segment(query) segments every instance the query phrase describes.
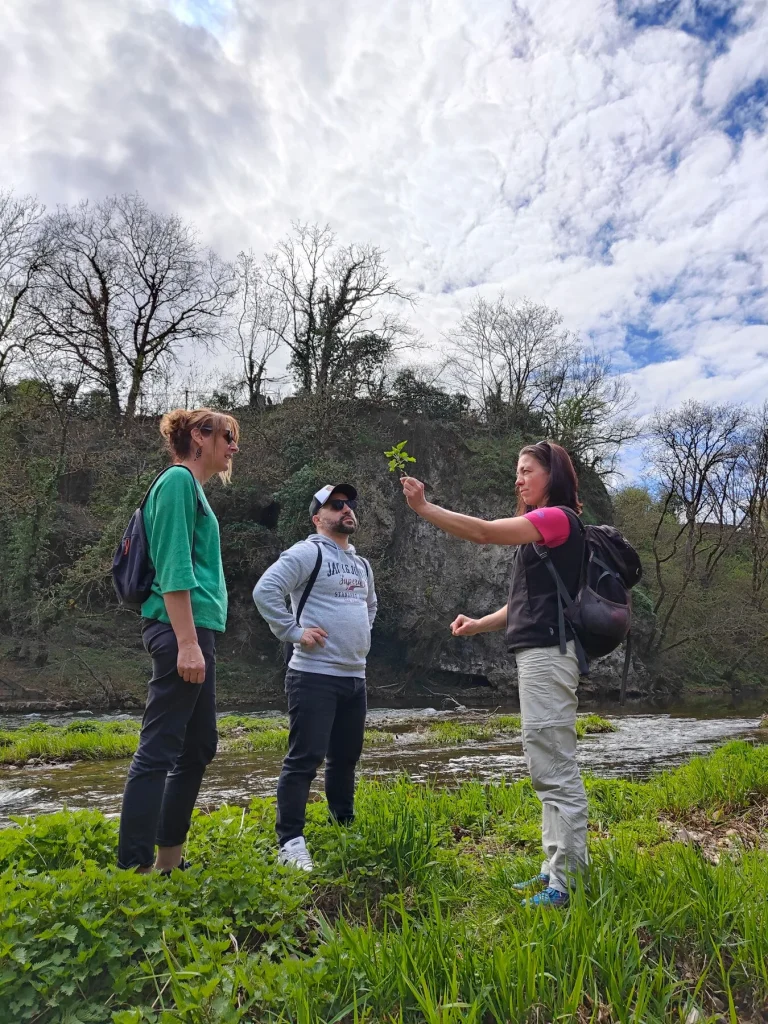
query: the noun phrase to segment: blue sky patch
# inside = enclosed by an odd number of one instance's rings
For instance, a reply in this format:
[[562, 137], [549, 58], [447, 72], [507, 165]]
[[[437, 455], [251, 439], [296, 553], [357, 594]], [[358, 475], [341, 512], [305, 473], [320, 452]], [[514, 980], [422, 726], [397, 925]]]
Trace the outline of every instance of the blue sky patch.
[[726, 133], [737, 142], [741, 142], [745, 133], [750, 130], [759, 135], [764, 132], [768, 123], [768, 78], [761, 77], [737, 94], [728, 105], [723, 114], [723, 128]]
[[630, 322], [624, 326], [626, 350], [630, 356], [635, 367], [640, 368], [651, 364], [665, 361], [675, 354], [669, 345], [665, 343], [662, 333], [642, 322]]
[[629, 21], [639, 30], [656, 27], [665, 27], [679, 30], [714, 45], [716, 49], [723, 49], [729, 40], [740, 32], [737, 18], [738, 3], [732, 0], [694, 0], [692, 6], [680, 0], [660, 0], [654, 3], [644, 3], [637, 0], [617, 0], [618, 14]]
[[214, 34], [221, 29], [231, 8], [230, 0], [175, 0], [173, 6], [174, 12], [179, 19], [187, 24], [198, 26], [207, 30]]
[[593, 235], [589, 241], [588, 246], [589, 255], [593, 258], [605, 263], [612, 262], [611, 248], [618, 239], [618, 233], [612, 220], [608, 218]]

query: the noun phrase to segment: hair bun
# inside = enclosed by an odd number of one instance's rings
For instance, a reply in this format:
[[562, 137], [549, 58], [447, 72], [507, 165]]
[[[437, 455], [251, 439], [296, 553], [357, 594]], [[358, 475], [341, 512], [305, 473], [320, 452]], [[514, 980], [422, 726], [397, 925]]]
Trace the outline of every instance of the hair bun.
[[168, 440], [172, 440], [179, 437], [186, 432], [189, 426], [190, 416], [188, 411], [184, 409], [178, 408], [163, 415], [161, 420], [159, 429], [162, 436]]

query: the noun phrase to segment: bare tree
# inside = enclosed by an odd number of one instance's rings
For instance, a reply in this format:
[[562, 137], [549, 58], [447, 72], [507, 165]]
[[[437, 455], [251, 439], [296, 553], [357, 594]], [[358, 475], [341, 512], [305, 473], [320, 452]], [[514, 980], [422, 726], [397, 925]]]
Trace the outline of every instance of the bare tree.
[[69, 434], [73, 419], [77, 413], [82, 389], [86, 376], [83, 366], [68, 358], [67, 353], [51, 351], [33, 342], [26, 347], [25, 363], [47, 408], [54, 413], [59, 425], [59, 432], [56, 441], [56, 459], [52, 469], [52, 480], [55, 485], [65, 469]]
[[481, 297], [475, 298], [457, 326], [447, 335], [451, 346], [448, 363], [457, 381], [471, 396], [489, 423], [501, 419], [519, 423], [537, 402], [541, 381], [556, 352], [569, 342], [569, 335], [561, 329], [562, 317], [555, 311], [527, 300], [508, 304], [503, 294], [493, 303]]
[[15, 197], [11, 190], [0, 190], [0, 389], [5, 384], [12, 364], [23, 351], [25, 334], [22, 318], [25, 300], [44, 257], [44, 240], [40, 229], [44, 208], [33, 196]]
[[84, 368], [90, 382], [106, 391], [113, 417], [133, 418], [145, 382], [172, 360], [185, 342], [210, 342], [220, 331], [220, 321], [234, 292], [231, 267], [200, 246], [195, 230], [175, 216], [155, 214], [137, 194], [60, 209], [47, 220], [51, 254], [29, 300], [37, 337], [56, 349], [63, 349]]
[[395, 300], [412, 302], [412, 298], [390, 277], [382, 250], [369, 244], [339, 245], [329, 227], [310, 226], [296, 223], [293, 234], [281, 242], [267, 259], [267, 283], [280, 299], [289, 316], [279, 335], [291, 352], [291, 368], [300, 391], [327, 399], [341, 392], [347, 395], [364, 388], [372, 361], [381, 361], [414, 341], [414, 331], [396, 312], [382, 307]]
[[263, 266], [259, 265], [252, 251], [239, 253], [235, 265], [237, 287], [231, 328], [227, 343], [238, 359], [238, 370], [235, 378], [231, 383], [234, 391], [245, 392], [247, 404], [253, 409], [264, 403], [266, 385], [276, 382], [267, 377], [268, 364], [282, 345], [289, 323], [289, 309], [281, 295], [265, 283]]
[[488, 425], [515, 425], [530, 431], [538, 431], [566, 447], [582, 464], [603, 472], [611, 472], [620, 446], [637, 435], [636, 425], [628, 416], [634, 398], [625, 379], [613, 373], [609, 357], [585, 346], [580, 339], [563, 328], [559, 312], [526, 300], [509, 304], [502, 294], [494, 303], [478, 296], [448, 337], [451, 347], [447, 364], [456, 384], [470, 396]]
[[553, 356], [551, 363], [541, 374], [533, 407], [540, 415], [545, 434], [565, 447], [580, 464], [604, 474], [614, 472], [617, 455], [623, 445], [638, 436], [638, 425], [629, 415], [636, 399], [625, 378], [613, 372], [610, 357], [571, 338]]
[[763, 610], [768, 599], [768, 401], [760, 408], [750, 414], [744, 455], [745, 479], [744, 505], [752, 562], [751, 587], [752, 605], [759, 611]]
[[[737, 510], [738, 468], [743, 454], [745, 413], [742, 408], [730, 405], [715, 405], [689, 401], [676, 409], [656, 413], [651, 423], [646, 456], [657, 477], [660, 496], [659, 513], [652, 540], [657, 590], [655, 605], [656, 624], [649, 641], [649, 647], [664, 649], [675, 613], [692, 583], [711, 584], [714, 572], [723, 554], [734, 541], [735, 532], [741, 524]], [[665, 647], [678, 646], [693, 638], [684, 634]]]

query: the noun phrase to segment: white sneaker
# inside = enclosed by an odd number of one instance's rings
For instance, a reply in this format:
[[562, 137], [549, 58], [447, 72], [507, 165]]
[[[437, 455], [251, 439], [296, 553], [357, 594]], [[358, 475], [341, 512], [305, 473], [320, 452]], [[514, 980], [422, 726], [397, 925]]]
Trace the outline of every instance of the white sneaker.
[[291, 866], [308, 872], [312, 871], [314, 866], [303, 836], [299, 836], [285, 843], [280, 849], [278, 857], [278, 863]]

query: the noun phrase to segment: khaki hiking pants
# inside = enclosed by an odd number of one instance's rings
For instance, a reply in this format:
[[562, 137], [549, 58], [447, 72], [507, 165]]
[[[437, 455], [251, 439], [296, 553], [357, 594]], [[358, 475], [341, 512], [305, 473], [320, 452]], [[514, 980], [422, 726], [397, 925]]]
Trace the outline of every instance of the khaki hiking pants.
[[576, 735], [577, 689], [579, 674], [575, 645], [570, 641], [565, 654], [561, 654], [558, 646], [520, 650], [516, 652], [524, 754], [534, 789], [542, 804], [542, 840], [546, 859], [542, 865], [542, 873], [550, 876], [550, 886], [566, 893], [574, 884], [576, 875], [583, 872], [587, 865], [587, 799], [576, 759]]

